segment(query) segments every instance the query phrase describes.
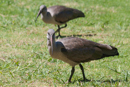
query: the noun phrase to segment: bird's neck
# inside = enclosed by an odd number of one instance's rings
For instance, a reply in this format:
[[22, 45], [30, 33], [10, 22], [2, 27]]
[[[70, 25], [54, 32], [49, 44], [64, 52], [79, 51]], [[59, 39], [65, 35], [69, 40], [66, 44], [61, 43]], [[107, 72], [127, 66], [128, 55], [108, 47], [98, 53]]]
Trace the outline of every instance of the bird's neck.
[[52, 57], [52, 52], [51, 54], [52, 50], [51, 52], [51, 46], [48, 46], [49, 53]]
[[51, 12], [47, 12], [43, 14], [42, 12], [41, 16], [42, 20], [46, 23], [51, 24], [58, 24], [59, 25], [61, 23], [57, 23], [54, 19], [50, 13]]
[[47, 12], [42, 12], [41, 15], [42, 20], [44, 18], [46, 18], [47, 14]]
[[52, 18], [50, 13], [49, 12], [45, 12], [41, 14], [41, 16], [42, 20], [46, 23], [51, 23], [52, 22]]

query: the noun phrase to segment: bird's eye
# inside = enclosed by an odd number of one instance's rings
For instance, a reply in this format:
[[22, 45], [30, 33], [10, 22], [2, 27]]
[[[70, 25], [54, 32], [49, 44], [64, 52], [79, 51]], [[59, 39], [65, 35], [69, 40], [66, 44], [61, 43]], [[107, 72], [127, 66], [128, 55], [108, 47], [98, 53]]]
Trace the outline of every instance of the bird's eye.
[[51, 33], [47, 32], [47, 35], [50, 36], [50, 34]]

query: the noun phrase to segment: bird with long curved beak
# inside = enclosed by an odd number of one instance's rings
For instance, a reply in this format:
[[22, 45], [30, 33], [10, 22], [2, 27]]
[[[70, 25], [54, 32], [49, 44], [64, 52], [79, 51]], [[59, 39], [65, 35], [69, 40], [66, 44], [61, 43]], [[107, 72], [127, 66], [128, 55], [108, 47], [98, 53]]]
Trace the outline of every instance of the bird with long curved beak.
[[[58, 28], [56, 32], [58, 32], [59, 34], [57, 37], [62, 36], [60, 35], [60, 29], [67, 27], [67, 22], [73, 19], [81, 17], [85, 17], [84, 13], [81, 11], [76, 9], [63, 6], [60, 5], [52, 6], [48, 8], [44, 5], [42, 5], [41, 4], [40, 9], [37, 15], [35, 22], [36, 22], [36, 21], [40, 14], [42, 19], [45, 23], [49, 24], [53, 24], [58, 26]], [[62, 27], [60, 27], [60, 25], [64, 24], [66, 25]]]
[[71, 79], [73, 75], [75, 70], [75, 66], [78, 65], [79, 65], [83, 75], [83, 79], [84, 81], [88, 81], [90, 80], [86, 79], [83, 66], [80, 64], [83, 63], [88, 62], [94, 60], [98, 60], [106, 57], [119, 55], [118, 51], [116, 47], [104, 44], [97, 43], [89, 40], [75, 37], [68, 37], [60, 39], [56, 41], [55, 40], [55, 31], [53, 29], [49, 29], [47, 33], [47, 44], [49, 52], [51, 56], [52, 57], [56, 59], [59, 59], [71, 65], [72, 67], [71, 74], [69, 78], [68, 82], [71, 82]]

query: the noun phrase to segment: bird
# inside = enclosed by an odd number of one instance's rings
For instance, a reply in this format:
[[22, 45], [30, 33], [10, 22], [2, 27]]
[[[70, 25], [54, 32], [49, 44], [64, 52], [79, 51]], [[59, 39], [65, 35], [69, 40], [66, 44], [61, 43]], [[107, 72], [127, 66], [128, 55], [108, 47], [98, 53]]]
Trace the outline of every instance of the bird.
[[94, 42], [89, 40], [76, 37], [67, 37], [59, 39], [56, 42], [55, 39], [55, 33], [54, 29], [49, 29], [47, 33], [47, 44], [49, 53], [52, 58], [61, 60], [67, 63], [71, 66], [72, 66], [71, 74], [69, 78], [68, 82], [71, 82], [71, 79], [75, 71], [75, 66], [78, 65], [79, 65], [80, 68], [82, 72], [83, 77], [83, 81], [91, 81], [87, 79], [86, 79], [84, 71], [84, 69], [81, 63], [89, 62], [93, 60], [98, 60], [106, 57], [119, 55], [118, 50], [116, 47], [104, 44]]
[[[41, 5], [40, 8], [40, 9], [35, 20], [36, 23], [38, 17], [39, 17], [40, 14], [42, 19], [45, 23], [49, 24], [53, 24], [58, 26], [57, 32], [59, 33], [57, 37], [59, 37], [60, 36], [61, 38], [60, 29], [67, 27], [67, 22], [73, 19], [81, 17], [85, 17], [84, 13], [81, 11], [77, 9], [71, 8], [64, 6], [58, 5], [52, 6], [47, 8], [45, 5]], [[60, 25], [63, 25], [61, 24], [65, 24], [65, 26], [60, 27]]]

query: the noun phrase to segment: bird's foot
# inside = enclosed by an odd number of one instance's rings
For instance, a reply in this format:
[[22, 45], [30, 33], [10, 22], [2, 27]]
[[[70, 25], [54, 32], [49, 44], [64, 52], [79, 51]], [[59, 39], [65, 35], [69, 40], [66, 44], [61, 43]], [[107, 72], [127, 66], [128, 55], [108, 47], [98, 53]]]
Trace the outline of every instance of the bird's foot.
[[91, 80], [84, 78], [86, 79], [83, 79], [84, 82], [90, 82]]
[[73, 84], [75, 82], [71, 81], [68, 80], [66, 83], [67, 84]]
[[71, 81], [66, 82], [69, 83], [71, 83]]

